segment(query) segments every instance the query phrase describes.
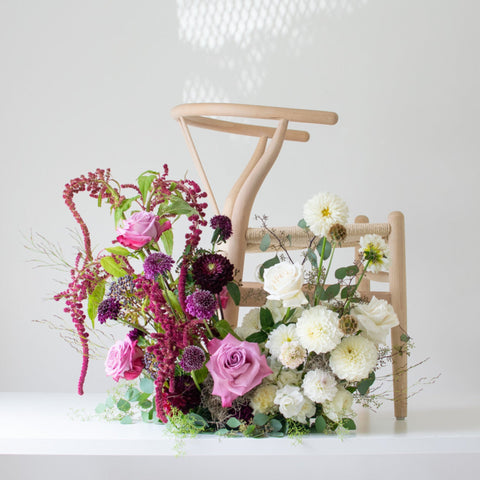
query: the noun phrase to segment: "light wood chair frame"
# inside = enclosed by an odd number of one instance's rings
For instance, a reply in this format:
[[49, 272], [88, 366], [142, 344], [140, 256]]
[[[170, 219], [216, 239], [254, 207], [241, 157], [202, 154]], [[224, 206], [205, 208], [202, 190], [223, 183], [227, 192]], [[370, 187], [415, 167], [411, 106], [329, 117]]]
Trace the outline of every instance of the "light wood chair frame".
[[[330, 125], [337, 124], [338, 116], [334, 112], [237, 104], [204, 103], [200, 104], [185, 104], [174, 107], [171, 112], [173, 118], [178, 120], [211, 205], [215, 213], [230, 216], [234, 233], [226, 244], [225, 253], [236, 268], [236, 279], [241, 285], [241, 297], [240, 306], [260, 306], [265, 303], [266, 295], [261, 283], [242, 281], [246, 253], [260, 252], [260, 242], [265, 232], [260, 228], [249, 228], [249, 220], [255, 197], [278, 156], [285, 140], [303, 142], [309, 141], [309, 132], [287, 128], [290, 122]], [[389, 273], [366, 274], [361, 285], [360, 293], [367, 298], [375, 297], [384, 299], [392, 305], [399, 319], [399, 325], [391, 331], [394, 399], [394, 415], [399, 420], [407, 416], [407, 355], [398, 353], [395, 348], [403, 344], [400, 337], [407, 329], [406, 294], [405, 232], [403, 213], [391, 212], [386, 223], [369, 223], [367, 216], [358, 216], [353, 224], [347, 224], [347, 236], [341, 247], [354, 247], [357, 255], [361, 236], [372, 233], [380, 234], [388, 243], [391, 254], [391, 263]], [[258, 142], [250, 160], [230, 191], [221, 213], [219, 208], [190, 132], [189, 126], [242, 135], [257, 137]], [[281, 227], [272, 229], [289, 236], [291, 243], [289, 250], [304, 249], [310, 240], [308, 234], [299, 227]], [[221, 120], [211, 117], [235, 117], [253, 119], [274, 120], [278, 122], [276, 128]], [[238, 307], [230, 301], [225, 311], [226, 318], [234, 327], [238, 320]], [[372, 291], [370, 281], [385, 282], [389, 284], [388, 291]]]

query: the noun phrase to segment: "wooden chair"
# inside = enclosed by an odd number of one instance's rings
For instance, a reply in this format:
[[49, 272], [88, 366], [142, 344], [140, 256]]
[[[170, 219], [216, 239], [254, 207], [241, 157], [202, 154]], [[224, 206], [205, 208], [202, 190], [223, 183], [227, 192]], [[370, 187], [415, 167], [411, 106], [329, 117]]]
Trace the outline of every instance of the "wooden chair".
[[[178, 120], [211, 205], [216, 213], [227, 215], [232, 219], [233, 233], [226, 246], [226, 254], [237, 270], [237, 280], [242, 283], [240, 306], [262, 306], [267, 298], [261, 283], [243, 281], [245, 253], [260, 252], [260, 243], [264, 233], [261, 228], [249, 228], [248, 223], [255, 198], [263, 182], [278, 156], [285, 140], [303, 142], [309, 141], [309, 132], [287, 128], [290, 122], [333, 125], [339, 120], [337, 114], [332, 112], [237, 104], [225, 104], [206, 103], [202, 104], [185, 104], [174, 107], [171, 112], [173, 118]], [[407, 327], [406, 312], [406, 276], [404, 220], [402, 213], [393, 211], [388, 217], [388, 222], [371, 224], [366, 216], [358, 216], [353, 224], [347, 224], [347, 237], [341, 247], [355, 247], [357, 253], [360, 237], [369, 233], [379, 234], [388, 241], [392, 257], [389, 273], [367, 274], [361, 285], [361, 294], [369, 298], [373, 296], [384, 299], [391, 303], [398, 316], [400, 325], [392, 330], [392, 346], [402, 345], [400, 337]], [[258, 137], [258, 143], [250, 160], [230, 191], [221, 213], [191, 135], [189, 126], [242, 135]], [[403, 420], [407, 414], [407, 354], [393, 356], [394, 403], [395, 417]], [[274, 229], [291, 237], [290, 250], [305, 248], [309, 240], [305, 231], [298, 227], [281, 227]], [[276, 120], [276, 128], [215, 119], [213, 116]], [[238, 307], [229, 301], [225, 314], [229, 322], [235, 327], [238, 320]], [[389, 291], [370, 291], [371, 280], [389, 283]]]

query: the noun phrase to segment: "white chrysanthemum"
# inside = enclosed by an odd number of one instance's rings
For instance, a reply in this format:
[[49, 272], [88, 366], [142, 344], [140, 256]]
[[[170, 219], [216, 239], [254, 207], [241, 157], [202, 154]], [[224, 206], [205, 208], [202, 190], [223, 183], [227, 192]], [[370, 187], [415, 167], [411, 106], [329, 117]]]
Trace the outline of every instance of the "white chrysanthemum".
[[277, 391], [274, 401], [275, 404], [279, 406], [280, 413], [286, 418], [291, 418], [295, 417], [300, 414], [300, 413], [304, 407], [305, 400], [306, 400], [304, 396], [301, 392], [299, 387], [290, 385], [286, 385], [286, 386], [278, 390]]
[[278, 407], [275, 405], [274, 400], [276, 396], [277, 391], [277, 387], [272, 384], [265, 384], [259, 386], [254, 392], [250, 401], [250, 405], [252, 408], [254, 414], [259, 413], [272, 413], [277, 410]]
[[330, 373], [320, 369], [310, 371], [305, 375], [302, 386], [304, 394], [311, 400], [318, 403], [322, 403], [328, 400], [331, 401], [335, 396], [338, 389], [336, 380]]
[[281, 347], [279, 357], [280, 362], [286, 367], [290, 369], [294, 369], [301, 365], [305, 360], [307, 354], [306, 350], [302, 347], [298, 341], [294, 341], [290, 342], [285, 342]]
[[368, 234], [360, 238], [359, 242], [360, 244], [360, 253], [362, 256], [362, 260], [365, 265], [369, 259], [370, 261], [367, 270], [368, 271], [375, 273], [383, 271], [387, 273], [390, 265], [390, 251], [388, 245], [382, 237], [376, 234]]
[[240, 325], [235, 328], [235, 333], [243, 340], [247, 338], [248, 336], [261, 330], [260, 317], [260, 308], [254, 308], [249, 311], [243, 318]]
[[353, 402], [353, 397], [351, 393], [347, 391], [343, 386], [339, 386], [338, 390], [334, 398], [330, 401], [328, 401], [323, 404], [323, 412], [331, 421], [338, 422], [344, 418], [353, 416], [352, 406]]
[[303, 209], [303, 213], [304, 219], [312, 232], [316, 235], [321, 235], [326, 236], [330, 230], [331, 226], [338, 223], [344, 225], [348, 219], [348, 208], [346, 202], [338, 196], [327, 192], [328, 193], [319, 193], [306, 202]]
[[384, 300], [373, 297], [368, 304], [359, 304], [354, 307], [350, 313], [357, 321], [361, 330], [365, 336], [377, 344], [386, 344], [386, 338], [392, 328], [399, 324], [398, 318], [392, 306]]
[[371, 371], [375, 368], [378, 357], [378, 353], [375, 344], [366, 338], [361, 336], [350, 336], [343, 339], [340, 344], [331, 353], [329, 362], [333, 372], [337, 376], [350, 382], [356, 382], [368, 377]]
[[316, 407], [314, 403], [310, 400], [308, 398], [304, 397], [304, 402], [298, 414], [292, 417], [291, 416], [292, 420], [305, 424], [307, 424], [309, 418], [315, 415], [316, 411]]
[[281, 325], [275, 329], [269, 334], [268, 339], [265, 345], [266, 347], [274, 358], [278, 358], [281, 352], [281, 349], [284, 343], [296, 341], [298, 340], [296, 330], [296, 324], [291, 324], [289, 325]]
[[333, 312], [320, 305], [304, 311], [298, 320], [296, 331], [298, 339], [303, 347], [309, 352], [322, 353], [326, 353], [334, 349], [340, 342], [342, 337], [342, 333], [338, 327], [338, 316]]

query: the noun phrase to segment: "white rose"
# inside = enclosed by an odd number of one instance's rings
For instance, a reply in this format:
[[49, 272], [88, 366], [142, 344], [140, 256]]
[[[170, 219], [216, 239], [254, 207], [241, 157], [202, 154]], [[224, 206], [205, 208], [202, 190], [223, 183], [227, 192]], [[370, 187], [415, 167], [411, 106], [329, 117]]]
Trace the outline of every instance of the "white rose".
[[326, 401], [323, 405], [323, 411], [328, 418], [334, 422], [338, 422], [342, 419], [346, 417], [351, 417], [353, 414], [352, 407], [353, 401], [353, 397], [351, 393], [347, 391], [343, 386], [339, 386], [338, 390], [335, 396], [332, 401]]
[[291, 418], [295, 417], [300, 414], [304, 406], [305, 398], [301, 392], [299, 387], [287, 385], [277, 391], [274, 401], [275, 404], [279, 406], [280, 413], [286, 418]]
[[267, 298], [273, 300], [281, 300], [284, 307], [297, 307], [308, 302], [302, 291], [303, 281], [304, 281], [302, 267], [299, 263], [292, 264], [288, 262], [281, 262], [265, 270], [264, 275], [264, 290], [269, 294]]
[[370, 340], [377, 344], [387, 344], [386, 338], [391, 329], [399, 324], [398, 318], [392, 306], [384, 300], [373, 297], [368, 304], [360, 304], [351, 310], [351, 314], [357, 321], [361, 329]]

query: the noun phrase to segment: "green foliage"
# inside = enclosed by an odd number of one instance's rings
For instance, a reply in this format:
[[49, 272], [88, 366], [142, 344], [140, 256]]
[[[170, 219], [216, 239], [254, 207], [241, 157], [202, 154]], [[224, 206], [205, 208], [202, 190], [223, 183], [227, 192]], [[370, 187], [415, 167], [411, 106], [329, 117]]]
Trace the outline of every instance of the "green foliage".
[[262, 343], [266, 341], [268, 337], [267, 333], [263, 331], [253, 333], [246, 338], [246, 341], [254, 343]]
[[227, 285], [227, 289], [230, 296], [234, 302], [237, 307], [239, 304], [241, 299], [241, 295], [240, 290], [237, 284], [233, 282], [229, 282]]
[[271, 243], [271, 238], [269, 234], [267, 232], [263, 237], [260, 243], [259, 248], [260, 250], [264, 252], [265, 251], [268, 249]]
[[121, 419], [120, 422], [120, 423], [125, 425], [126, 424], [132, 424], [133, 422], [132, 417], [128, 415], [127, 415]]
[[94, 322], [97, 315], [98, 307], [102, 301], [105, 293], [105, 281], [103, 280], [98, 283], [95, 287], [92, 293], [88, 295], [87, 308], [88, 317], [89, 317], [92, 323], [92, 327], [94, 326]]
[[140, 387], [141, 391], [146, 393], [148, 394], [152, 394], [154, 390], [154, 382], [150, 378], [143, 376], [140, 380]]
[[233, 429], [237, 429], [240, 427], [241, 423], [238, 419], [234, 417], [231, 417], [227, 420], [226, 425], [229, 427]]
[[314, 423], [315, 429], [315, 431], [318, 433], [324, 433], [325, 430], [327, 425], [325, 418], [322, 416], [318, 416], [315, 420], [315, 425]]
[[256, 425], [261, 427], [262, 426], [266, 425], [269, 420], [269, 419], [268, 415], [260, 413], [257, 413], [253, 418], [253, 423]]
[[341, 297], [342, 299], [346, 299], [350, 297], [355, 291], [356, 290], [356, 286], [354, 285], [348, 285], [341, 290]]
[[345, 429], [350, 430], [356, 430], [356, 425], [352, 418], [344, 418], [341, 422], [341, 424]]
[[141, 197], [137, 196], [128, 199], [124, 199], [120, 205], [120, 206], [116, 208], [114, 214], [115, 226], [117, 226], [121, 219], [126, 217], [124, 216], [125, 212], [129, 209], [130, 209], [132, 203]]
[[121, 264], [118, 262], [113, 257], [109, 256], [105, 256], [100, 259], [100, 262], [105, 271], [114, 277], [119, 278], [126, 275], [127, 273], [123, 268]]
[[332, 246], [330, 242], [325, 238], [327, 237], [322, 237], [319, 241], [316, 247], [316, 249], [320, 257], [322, 258], [322, 249], [323, 251], [323, 260], [325, 260], [329, 258], [332, 250]]
[[117, 403], [117, 407], [120, 411], [124, 412], [128, 412], [130, 410], [131, 406], [130, 402], [122, 398]]
[[164, 247], [165, 251], [166, 254], [172, 256], [173, 253], [174, 239], [173, 229], [169, 229], [165, 231], [164, 231], [161, 236], [160, 238]]
[[138, 184], [142, 197], [143, 201], [146, 203], [149, 190], [153, 181], [157, 176], [156, 174], [152, 174], [148, 175], [146, 174], [142, 174], [142, 175], [138, 177]]
[[302, 219], [298, 221], [297, 225], [301, 228], [305, 230], [308, 230], [308, 226], [304, 219]]
[[239, 339], [238, 335], [236, 334], [230, 324], [225, 320], [219, 320], [214, 323], [214, 327], [218, 332], [220, 336], [222, 339], [226, 337], [229, 333], [235, 337], [235, 338]]
[[365, 395], [370, 387], [374, 382], [376, 377], [375, 378], [375, 373], [373, 370], [366, 379], [362, 380], [357, 384], [357, 388], [358, 392], [362, 395]]
[[267, 333], [273, 329], [274, 325], [274, 321], [273, 316], [271, 312], [268, 308], [261, 308], [260, 311], [260, 323], [263, 331]]
[[400, 340], [403, 342], [408, 343], [411, 338], [411, 337], [404, 333], [402, 333], [400, 337]]
[[193, 377], [194, 379], [196, 384], [200, 385], [200, 384], [204, 382], [208, 375], [208, 370], [205, 364], [202, 368], [191, 372], [192, 379]]
[[262, 282], [264, 279], [264, 274], [265, 270], [279, 263], [280, 261], [279, 257], [276, 254], [276, 256], [264, 262], [261, 266], [259, 270], [259, 277]]
[[311, 249], [307, 249], [305, 255], [306, 253], [306, 256], [312, 266], [313, 269], [318, 269], [318, 261], [315, 252]]
[[121, 246], [113, 246], [115, 247], [111, 247], [104, 249], [107, 251], [115, 255], [124, 256], [128, 256], [132, 253], [129, 250]]

